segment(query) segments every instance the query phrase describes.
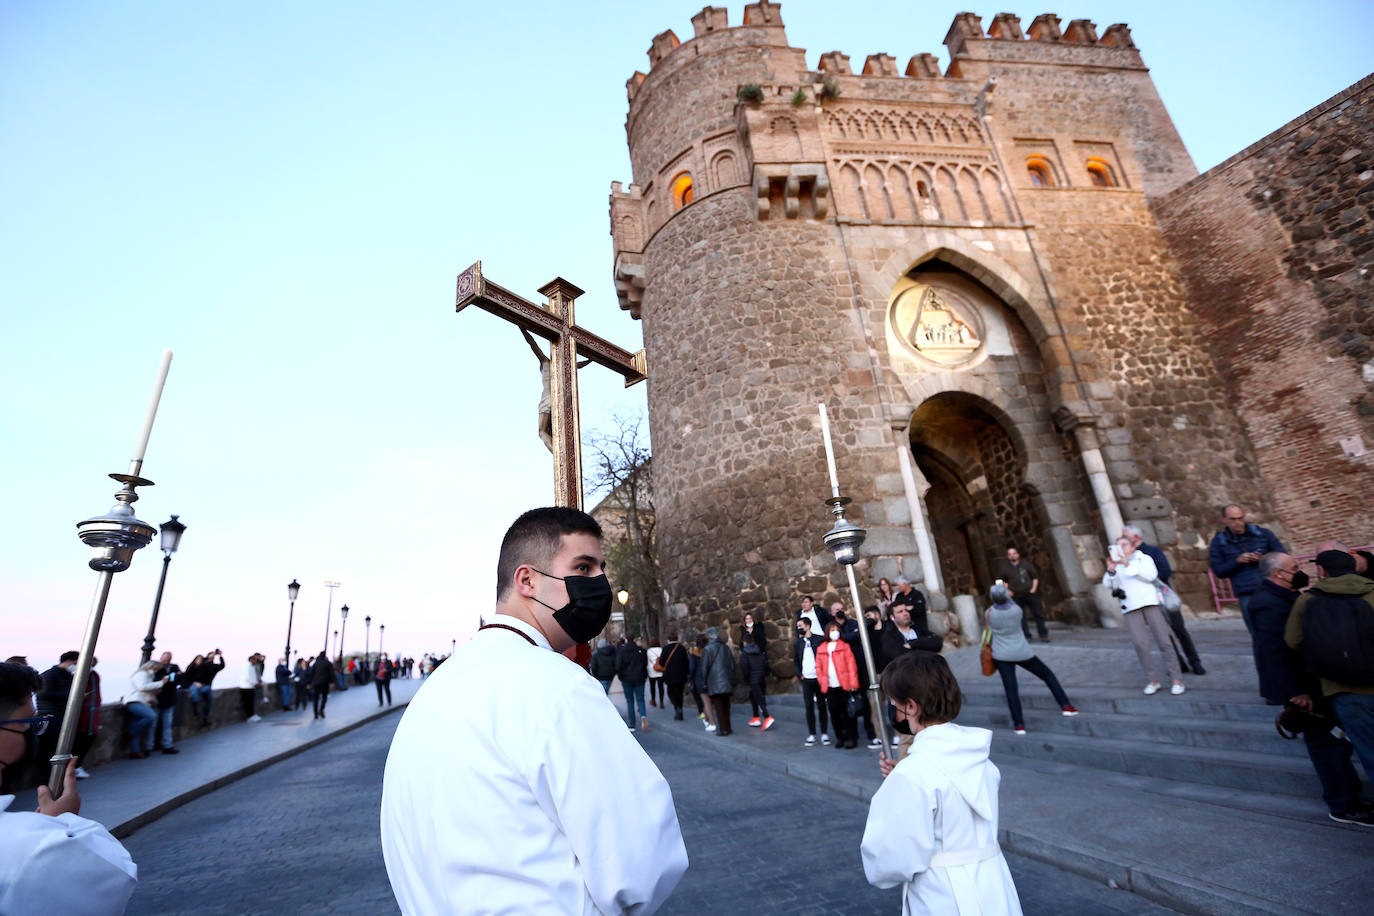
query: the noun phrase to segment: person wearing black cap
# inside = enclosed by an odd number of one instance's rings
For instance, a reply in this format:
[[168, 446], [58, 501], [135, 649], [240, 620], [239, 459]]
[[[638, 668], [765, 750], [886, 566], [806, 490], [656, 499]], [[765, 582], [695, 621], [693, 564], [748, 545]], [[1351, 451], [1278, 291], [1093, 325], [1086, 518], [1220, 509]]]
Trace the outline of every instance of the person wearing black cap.
[[[1368, 773], [1374, 773], [1374, 583], [1356, 573], [1354, 557], [1337, 541], [1320, 544], [1316, 562], [1320, 576], [1310, 591], [1297, 599], [1285, 628], [1285, 640], [1290, 647], [1301, 652], [1305, 668], [1320, 677], [1322, 691]], [[1319, 651], [1330, 640], [1322, 637], [1329, 632], [1339, 632], [1336, 651]]]

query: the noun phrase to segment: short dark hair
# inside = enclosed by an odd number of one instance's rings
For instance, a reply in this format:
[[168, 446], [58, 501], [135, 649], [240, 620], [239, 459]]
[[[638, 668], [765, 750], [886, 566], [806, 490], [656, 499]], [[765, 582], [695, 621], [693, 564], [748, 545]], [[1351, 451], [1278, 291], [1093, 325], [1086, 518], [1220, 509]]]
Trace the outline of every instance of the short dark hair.
[[811, 601], [814, 603], [814, 599], [813, 596], [808, 594], [802, 596], [802, 600]]
[[496, 599], [498, 603], [505, 598], [511, 586], [515, 572], [522, 564], [548, 568], [558, 551], [563, 535], [582, 533], [589, 534], [599, 539], [603, 537], [602, 528], [596, 520], [584, 512], [568, 507], [544, 507], [527, 511], [515, 520], [504, 536], [499, 553], [497, 573], [498, 582]]
[[922, 726], [952, 721], [959, 714], [962, 703], [962, 694], [958, 683], [944, 658], [936, 653], [917, 650], [903, 653], [885, 667], [880, 676], [880, 686], [884, 694], [897, 705], [911, 699], [920, 707], [919, 722]]
[[59, 664], [65, 663], [71, 661], [78, 661], [80, 656], [78, 651], [69, 651], [61, 654], [59, 658]]
[[40, 689], [42, 684], [40, 676], [26, 665], [6, 662], [0, 664], [0, 718], [11, 718], [16, 709], [32, 699], [32, 695]]

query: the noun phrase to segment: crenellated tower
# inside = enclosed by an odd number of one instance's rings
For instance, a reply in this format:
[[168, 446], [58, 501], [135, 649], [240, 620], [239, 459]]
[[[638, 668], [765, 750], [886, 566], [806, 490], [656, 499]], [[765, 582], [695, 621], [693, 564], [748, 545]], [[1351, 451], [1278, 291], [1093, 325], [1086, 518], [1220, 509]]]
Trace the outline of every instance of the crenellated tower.
[[[1262, 506], [1253, 457], [1220, 388], [1147, 204], [1197, 174], [1126, 28], [1039, 15], [1025, 31], [1015, 15], [958, 14], [944, 39], [952, 63], [942, 72], [934, 54], [869, 54], [857, 72], [844, 52], [823, 52], [810, 67], [805, 50], [789, 46], [778, 3], [746, 5], [742, 24], [731, 26], [724, 8], [708, 7], [693, 17], [690, 41], [665, 30], [649, 45], [649, 69], [627, 80], [632, 184], [612, 184], [610, 210], [615, 284], [622, 307], [641, 320], [650, 357], [649, 401], [662, 567], [675, 614], [691, 629], [751, 611], [773, 624], [786, 620], [802, 594], [844, 598], [835, 564], [821, 543], [828, 489], [815, 405], [831, 406], [842, 484], [870, 533], [860, 571], [866, 583], [906, 573], [943, 609], [979, 606], [1007, 544], [1015, 543], [1042, 568], [1050, 610], [1065, 619], [1092, 619], [1107, 534], [1132, 521], [1175, 554], [1184, 596], [1199, 601], [1204, 580], [1200, 544], [1217, 500], [1250, 498]], [[780, 638], [775, 671], [791, 676]], [[958, 628], [954, 612], [936, 623]]]

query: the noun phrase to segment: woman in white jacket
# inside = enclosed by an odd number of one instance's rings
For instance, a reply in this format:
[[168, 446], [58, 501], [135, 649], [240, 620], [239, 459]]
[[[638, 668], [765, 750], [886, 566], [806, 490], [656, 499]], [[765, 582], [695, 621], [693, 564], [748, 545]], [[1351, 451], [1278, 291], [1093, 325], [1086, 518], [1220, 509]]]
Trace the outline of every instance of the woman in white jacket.
[[1177, 657], [1172, 647], [1169, 627], [1160, 606], [1157, 568], [1152, 559], [1135, 548], [1128, 538], [1119, 538], [1113, 547], [1107, 563], [1108, 570], [1103, 576], [1103, 584], [1113, 589], [1113, 595], [1119, 599], [1138, 658], [1148, 680], [1144, 693], [1151, 696], [1161, 688], [1157, 669], [1150, 644], [1152, 640], [1159, 649], [1172, 682], [1171, 693], [1177, 696], [1185, 692]]
[[872, 799], [860, 851], [867, 879], [876, 888], [903, 886], [903, 914], [938, 914], [1019, 916], [1022, 912], [1015, 884], [997, 841], [999, 770], [987, 757], [992, 734], [988, 729], [963, 727], [952, 722], [961, 707], [960, 688], [944, 659], [937, 654], [917, 651], [905, 653], [885, 666], [880, 679], [882, 690], [894, 705], [898, 730], [915, 735], [909, 753], [895, 766], [882, 754], [879, 762], [886, 778]]
[[159, 666], [158, 662], [150, 660], [137, 668], [130, 678], [131, 690], [123, 699], [128, 717], [128, 725], [130, 733], [130, 757], [134, 759], [148, 758], [148, 751], [152, 744], [154, 730], [157, 720], [155, 705], [157, 695], [165, 680], [154, 680], [153, 673]]

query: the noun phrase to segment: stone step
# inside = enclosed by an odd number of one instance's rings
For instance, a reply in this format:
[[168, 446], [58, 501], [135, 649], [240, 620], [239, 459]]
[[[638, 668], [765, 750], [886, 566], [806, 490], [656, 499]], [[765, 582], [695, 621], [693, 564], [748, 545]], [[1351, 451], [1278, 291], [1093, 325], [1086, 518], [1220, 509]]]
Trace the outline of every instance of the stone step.
[[[1256, 697], [1239, 692], [1191, 690], [1180, 696], [1172, 696], [1166, 687], [1151, 697], [1136, 689], [1078, 687], [1066, 690], [1077, 709], [1087, 712], [1132, 715], [1146, 717], [1180, 717], [1190, 719], [1223, 720], [1264, 724], [1272, 730], [1274, 718], [1279, 711], [1278, 707], [1268, 706]], [[1058, 709], [1058, 705], [1038, 679], [1021, 677], [1019, 681], [1023, 708]], [[986, 686], [964, 687], [964, 705], [997, 706], [1005, 707], [1005, 696], [998, 681], [992, 689]]]
[[[1284, 758], [1307, 758], [1302, 739], [1288, 740], [1281, 738], [1272, 726], [1254, 723], [1175, 717], [1149, 717], [1085, 712], [1074, 718], [1064, 718], [1058, 710], [1044, 710], [1027, 707], [1023, 709], [1026, 728], [1033, 734], [1068, 734], [1143, 741], [1152, 743], [1238, 751]], [[1012, 728], [1010, 714], [1004, 705], [1000, 707], [967, 706], [959, 718], [960, 724], [988, 726], [1004, 730]]]
[[[1167, 906], [1189, 913], [1320, 913], [1325, 915], [1366, 913], [1374, 887], [1374, 830], [1331, 823], [1316, 790], [1304, 796], [1275, 793], [1269, 784], [1247, 789], [1165, 777], [1140, 767], [1109, 769], [1090, 754], [1070, 763], [1063, 754], [1028, 756], [1004, 749], [1014, 736], [999, 734], [993, 743], [993, 758], [1001, 770], [1000, 841], [1005, 848], [1105, 882], [1109, 880]], [[872, 751], [805, 748], [800, 697], [769, 697], [776, 724], [769, 732], [737, 726], [735, 736], [722, 739], [703, 732], [698, 722], [663, 722], [663, 730], [738, 761], [767, 767], [800, 782], [866, 800], [881, 782]], [[1149, 749], [1149, 744], [1088, 737], [1074, 740], [1107, 748]], [[735, 707], [733, 719], [740, 724], [748, 720], [748, 706]], [[1224, 752], [1192, 748], [1201, 760], [1214, 759]], [[1230, 754], [1221, 761], [1228, 767], [1238, 755]], [[1281, 767], [1294, 762], [1278, 758]]]
[[1075, 734], [1033, 733], [1020, 737], [1003, 730], [994, 733], [992, 749], [995, 757], [1008, 754], [1031, 758], [1056, 760], [1097, 770], [1159, 777], [1204, 785], [1318, 798], [1322, 791], [1308, 759], [1204, 747], [1185, 746]]

